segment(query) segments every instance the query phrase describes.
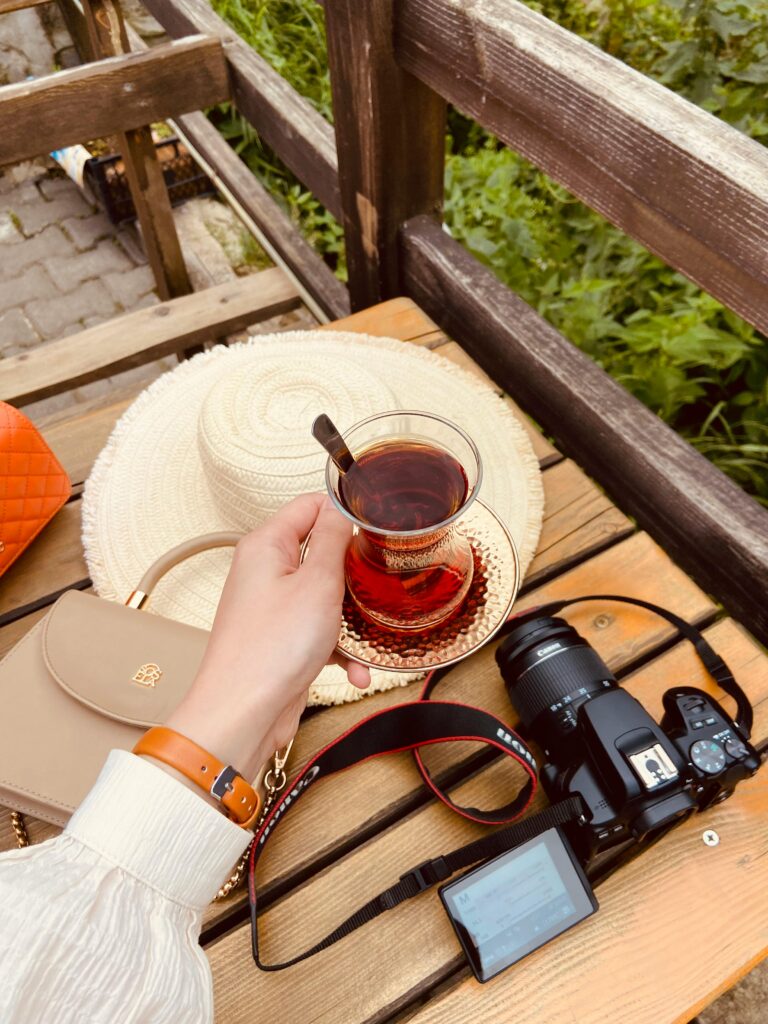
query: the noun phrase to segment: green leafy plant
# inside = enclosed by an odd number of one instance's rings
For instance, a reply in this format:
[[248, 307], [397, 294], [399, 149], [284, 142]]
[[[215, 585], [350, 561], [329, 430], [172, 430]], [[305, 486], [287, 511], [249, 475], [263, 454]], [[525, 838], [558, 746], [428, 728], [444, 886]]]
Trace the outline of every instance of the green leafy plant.
[[[762, 335], [606, 221], [469, 119], [451, 110], [447, 142], [445, 220], [450, 232], [555, 326], [748, 491], [768, 505], [768, 347]], [[529, 6], [701, 106], [758, 141], [768, 143], [768, 0], [528, 0]], [[213, 0], [215, 9], [327, 118], [332, 119], [322, 7], [313, 0]], [[215, 122], [342, 279], [346, 276], [341, 228], [233, 110], [221, 107], [214, 115]]]

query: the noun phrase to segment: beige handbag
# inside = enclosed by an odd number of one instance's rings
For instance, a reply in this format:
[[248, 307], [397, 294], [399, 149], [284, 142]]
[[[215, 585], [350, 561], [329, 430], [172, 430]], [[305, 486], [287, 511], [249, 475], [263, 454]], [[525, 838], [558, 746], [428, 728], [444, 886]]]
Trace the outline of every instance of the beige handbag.
[[182, 560], [204, 550], [237, 544], [240, 533], [215, 533], [196, 538], [171, 550], [150, 568], [125, 606], [76, 590], [66, 591], [0, 663], [0, 804], [63, 827], [93, 784], [111, 748], [131, 749], [144, 730], [163, 721], [189, 688], [203, 655], [209, 635], [207, 631], [140, 611], [160, 577]]

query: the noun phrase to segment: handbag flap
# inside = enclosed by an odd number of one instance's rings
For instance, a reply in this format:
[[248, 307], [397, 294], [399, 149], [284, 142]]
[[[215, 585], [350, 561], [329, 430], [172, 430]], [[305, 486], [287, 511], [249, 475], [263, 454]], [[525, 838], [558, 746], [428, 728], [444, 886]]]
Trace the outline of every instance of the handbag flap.
[[0, 541], [0, 575], [6, 570], [25, 549], [64, 504], [71, 493], [71, 486], [68, 476], [32, 422], [20, 410], [0, 401]]
[[47, 668], [61, 688], [85, 705], [117, 721], [148, 728], [164, 721], [188, 690], [200, 664], [209, 636], [207, 631], [71, 589], [58, 599], [46, 618], [42, 634], [43, 655]]

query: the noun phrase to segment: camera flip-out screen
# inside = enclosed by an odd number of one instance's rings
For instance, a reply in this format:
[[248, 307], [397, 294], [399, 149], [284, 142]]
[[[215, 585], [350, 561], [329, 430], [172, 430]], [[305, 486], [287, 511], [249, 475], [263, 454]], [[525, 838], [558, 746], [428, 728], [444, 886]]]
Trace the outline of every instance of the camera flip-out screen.
[[441, 888], [440, 896], [478, 981], [484, 982], [592, 914], [599, 907], [585, 875], [560, 829], [553, 828], [466, 874], [457, 880]]

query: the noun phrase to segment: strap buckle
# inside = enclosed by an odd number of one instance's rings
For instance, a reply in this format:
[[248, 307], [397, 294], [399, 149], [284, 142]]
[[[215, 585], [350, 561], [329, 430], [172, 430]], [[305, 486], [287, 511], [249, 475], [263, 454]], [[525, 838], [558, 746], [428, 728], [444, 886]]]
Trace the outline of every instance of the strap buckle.
[[221, 802], [227, 793], [234, 790], [233, 780], [241, 774], [232, 766], [227, 764], [215, 778], [208, 793]]
[[401, 882], [412, 879], [416, 882], [418, 894], [449, 877], [451, 872], [444, 857], [440, 856], [426, 861], [400, 877]]
[[[390, 910], [405, 900], [420, 894], [430, 888], [438, 882], [447, 879], [452, 873], [444, 857], [441, 856], [428, 860], [400, 876], [399, 883], [378, 896], [378, 902], [382, 910]], [[417, 888], [415, 893], [405, 893], [399, 888], [403, 883], [412, 880], [416, 883]]]

